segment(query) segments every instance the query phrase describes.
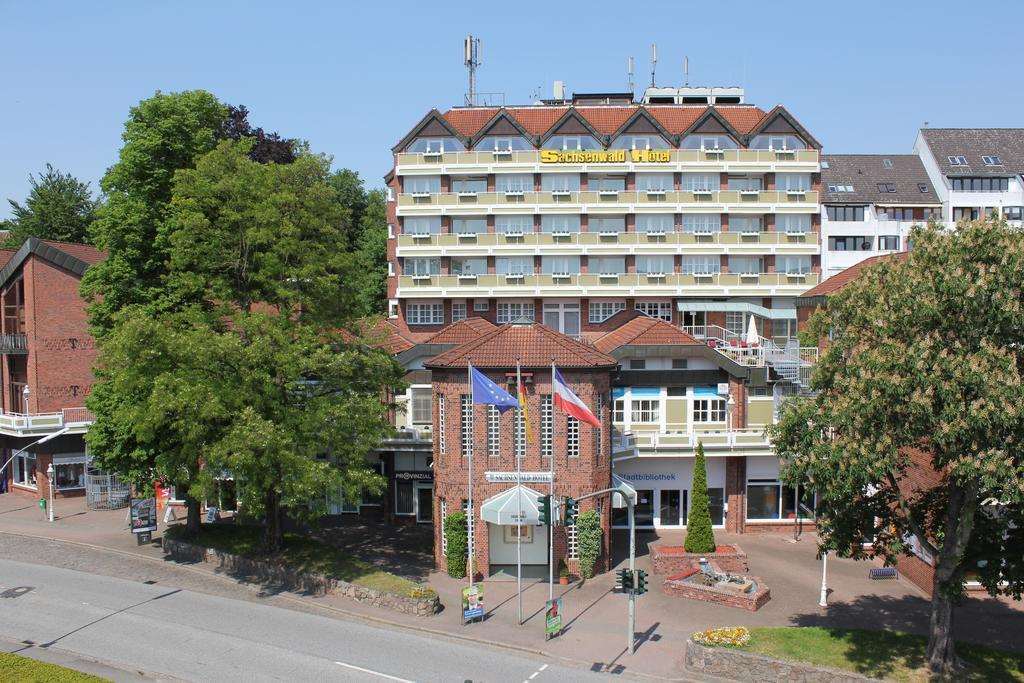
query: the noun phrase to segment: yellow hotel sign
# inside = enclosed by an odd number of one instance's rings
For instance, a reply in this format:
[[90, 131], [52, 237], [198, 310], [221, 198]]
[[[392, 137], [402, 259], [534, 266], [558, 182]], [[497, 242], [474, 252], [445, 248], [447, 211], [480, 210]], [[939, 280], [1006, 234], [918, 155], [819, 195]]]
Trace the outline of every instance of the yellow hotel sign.
[[625, 163], [629, 161], [636, 163], [668, 163], [670, 159], [670, 150], [541, 150], [540, 163]]

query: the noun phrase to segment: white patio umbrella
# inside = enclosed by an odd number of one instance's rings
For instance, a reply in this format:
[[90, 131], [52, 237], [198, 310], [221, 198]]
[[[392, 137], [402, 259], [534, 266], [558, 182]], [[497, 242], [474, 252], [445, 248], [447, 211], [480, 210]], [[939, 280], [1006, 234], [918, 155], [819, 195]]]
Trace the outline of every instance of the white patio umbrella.
[[758, 345], [760, 341], [760, 336], [758, 332], [754, 315], [751, 315], [749, 319], [749, 324], [745, 340], [750, 346]]

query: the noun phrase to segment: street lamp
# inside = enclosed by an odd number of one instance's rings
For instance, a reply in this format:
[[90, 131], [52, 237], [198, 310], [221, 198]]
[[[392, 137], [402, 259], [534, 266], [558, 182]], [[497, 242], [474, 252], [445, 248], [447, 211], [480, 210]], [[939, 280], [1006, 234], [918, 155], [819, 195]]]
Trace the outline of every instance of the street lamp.
[[49, 486], [49, 504], [48, 508], [49, 522], [54, 522], [54, 511], [53, 507], [54, 495], [54, 469], [52, 461], [51, 461], [48, 466], [46, 473], [48, 478]]

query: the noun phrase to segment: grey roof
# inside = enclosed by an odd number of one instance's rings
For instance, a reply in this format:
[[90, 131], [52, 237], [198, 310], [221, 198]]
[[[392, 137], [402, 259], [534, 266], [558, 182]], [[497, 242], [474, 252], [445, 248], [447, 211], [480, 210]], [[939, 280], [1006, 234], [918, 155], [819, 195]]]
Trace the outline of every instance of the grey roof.
[[[50, 241], [45, 241], [35, 237], [29, 237], [0, 270], [0, 287], [4, 287], [25, 261], [34, 254], [60, 268], [70, 271], [77, 276], [81, 277], [90, 266], [90, 261], [85, 259], [94, 259], [99, 260], [103, 253], [90, 246], [71, 243], [65, 243]], [[82, 255], [82, 250], [89, 253], [81, 259], [73, 255], [69, 251], [75, 251]]]
[[[831, 154], [822, 156], [821, 180], [823, 195], [822, 204], [888, 204], [911, 205], [939, 205], [940, 201], [918, 155], [908, 154], [856, 155]], [[829, 185], [852, 186], [853, 192], [829, 192]], [[882, 192], [878, 186], [883, 183], [894, 186], [896, 192]]]
[[[975, 176], [1005, 177], [1015, 175], [1024, 175], [1024, 128], [925, 128], [920, 131], [935, 158], [939, 168], [944, 175], [954, 177]], [[949, 156], [965, 156], [968, 165], [951, 165]], [[1002, 163], [998, 165], [985, 165], [982, 156], [998, 156]]]

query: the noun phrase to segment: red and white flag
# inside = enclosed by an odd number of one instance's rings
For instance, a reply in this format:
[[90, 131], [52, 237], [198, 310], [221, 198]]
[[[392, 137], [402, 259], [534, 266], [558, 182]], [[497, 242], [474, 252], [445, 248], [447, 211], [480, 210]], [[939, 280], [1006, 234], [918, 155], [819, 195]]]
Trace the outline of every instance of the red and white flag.
[[553, 372], [554, 405], [564, 412], [580, 421], [590, 424], [600, 429], [601, 423], [599, 419], [569, 387], [560, 373], [556, 368], [552, 368]]

